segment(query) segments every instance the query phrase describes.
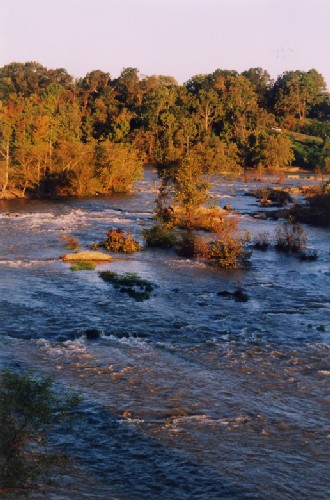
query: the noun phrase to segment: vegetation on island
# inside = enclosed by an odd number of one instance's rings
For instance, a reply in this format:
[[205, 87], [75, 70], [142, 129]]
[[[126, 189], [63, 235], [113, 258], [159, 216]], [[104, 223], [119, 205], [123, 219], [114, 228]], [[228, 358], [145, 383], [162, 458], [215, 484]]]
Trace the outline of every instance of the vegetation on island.
[[140, 251], [142, 247], [140, 245], [131, 235], [131, 233], [128, 229], [126, 232], [120, 229], [110, 229], [107, 233], [106, 239], [102, 242], [99, 245], [107, 250], [107, 251], [131, 254]]
[[140, 302], [150, 299], [154, 287], [153, 283], [146, 279], [142, 278], [137, 274], [128, 272], [123, 274], [119, 274], [111, 271], [103, 271], [98, 274], [106, 282], [111, 283], [115, 289], [122, 293], [124, 293], [133, 298], [135, 301]]
[[77, 260], [71, 265], [70, 269], [73, 271], [90, 271], [94, 270], [96, 266], [95, 262], [88, 261], [82, 260]]

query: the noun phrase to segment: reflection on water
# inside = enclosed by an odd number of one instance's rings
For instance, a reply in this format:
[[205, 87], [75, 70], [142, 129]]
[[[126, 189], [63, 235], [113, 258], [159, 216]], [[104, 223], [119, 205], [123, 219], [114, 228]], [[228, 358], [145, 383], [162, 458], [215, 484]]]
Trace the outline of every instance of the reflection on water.
[[[268, 498], [329, 498], [329, 450], [330, 370], [329, 229], [307, 228], [310, 241], [320, 254], [317, 262], [301, 263], [297, 259], [276, 253], [273, 247], [266, 253], [254, 252], [251, 269], [243, 272], [215, 271], [201, 263], [179, 258], [171, 251], [148, 250], [98, 266], [95, 271], [74, 272], [57, 258], [65, 251], [60, 237], [67, 233], [79, 239], [83, 249], [103, 239], [109, 227], [129, 228], [141, 242], [141, 228], [152, 224], [155, 173], [149, 172], [134, 195], [58, 202], [22, 201], [4, 204], [0, 217], [0, 322], [0, 366], [28, 366], [54, 376], [60, 390], [63, 385], [81, 391], [84, 396], [80, 420], [70, 434], [53, 436], [55, 447], [66, 447], [74, 461], [74, 468], [63, 481], [62, 489], [50, 490], [49, 498], [61, 495], [71, 498], [167, 499]], [[154, 283], [155, 289], [150, 300], [140, 303], [117, 291], [98, 276], [98, 269], [119, 272], [136, 272]], [[241, 211], [241, 225], [253, 234], [265, 231], [274, 232], [279, 222], [255, 219], [242, 214], [252, 212], [255, 200], [244, 196], [244, 184], [223, 183], [217, 192], [231, 198], [230, 203]], [[217, 292], [233, 291], [242, 287], [250, 300], [240, 304]], [[95, 342], [85, 340], [83, 333], [89, 327], [102, 331], [102, 338]]]

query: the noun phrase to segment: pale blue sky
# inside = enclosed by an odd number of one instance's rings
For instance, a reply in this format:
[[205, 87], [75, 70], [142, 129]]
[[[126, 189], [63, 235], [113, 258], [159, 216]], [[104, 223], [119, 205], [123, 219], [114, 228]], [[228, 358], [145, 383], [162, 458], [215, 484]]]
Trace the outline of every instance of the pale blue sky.
[[174, 76], [181, 84], [195, 74], [212, 72], [217, 68], [234, 69], [240, 72], [251, 67], [261, 67], [269, 71], [273, 79], [286, 70], [297, 69], [306, 70], [314, 68], [322, 73], [330, 88], [330, 0], [4, 0], [0, 0], [0, 66], [13, 61], [37, 61], [49, 68], [64, 67], [75, 77], [79, 77], [94, 69], [110, 72], [112, 77], [116, 77], [124, 67], [137, 67], [144, 75], [163, 74]]

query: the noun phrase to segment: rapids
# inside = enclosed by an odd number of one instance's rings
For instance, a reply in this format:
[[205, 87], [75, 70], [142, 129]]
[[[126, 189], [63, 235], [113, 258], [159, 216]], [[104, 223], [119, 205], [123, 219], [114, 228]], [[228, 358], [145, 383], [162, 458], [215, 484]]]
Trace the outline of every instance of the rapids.
[[[103, 239], [109, 228], [129, 229], [142, 244], [141, 230], [151, 225], [157, 186], [156, 174], [147, 168], [144, 178], [131, 195], [52, 201], [20, 200], [0, 203], [0, 367], [26, 368], [55, 377], [57, 391], [72, 387], [83, 395], [79, 420], [70, 432], [52, 436], [52, 447], [68, 452], [73, 464], [58, 486], [48, 491], [47, 498], [98, 498], [127, 500], [180, 499], [327, 499], [330, 495], [330, 305], [329, 228], [305, 227], [310, 246], [316, 249], [319, 257], [315, 262], [300, 262], [296, 257], [276, 253], [273, 244], [267, 252], [253, 251], [250, 269], [238, 271], [214, 270], [203, 263], [177, 257], [173, 251], [147, 249], [130, 256], [119, 256], [110, 263], [98, 264], [96, 270], [74, 272], [58, 257], [66, 251], [61, 237], [69, 234], [79, 239], [82, 249], [88, 249], [92, 243]], [[241, 227], [253, 235], [266, 231], [273, 235], [281, 222], [250, 217], [261, 210], [254, 198], [243, 196], [246, 191], [260, 186], [225, 180], [213, 191], [221, 205], [230, 204], [238, 213]], [[136, 273], [156, 284], [150, 300], [138, 303], [99, 278], [99, 270]], [[234, 291], [241, 287], [250, 299], [243, 303], [218, 295], [218, 291]], [[84, 330], [96, 327], [103, 335], [98, 341], [86, 341]]]

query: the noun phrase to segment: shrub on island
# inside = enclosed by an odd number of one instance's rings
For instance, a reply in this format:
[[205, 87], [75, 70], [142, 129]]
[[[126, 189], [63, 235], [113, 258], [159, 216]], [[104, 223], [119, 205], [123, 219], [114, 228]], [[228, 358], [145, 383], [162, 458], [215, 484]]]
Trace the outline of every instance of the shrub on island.
[[191, 231], [189, 231], [182, 234], [178, 240], [176, 247], [176, 251], [179, 256], [189, 258], [198, 257], [202, 258], [206, 256], [206, 252], [207, 246], [204, 240], [201, 236], [198, 236]]
[[140, 245], [131, 235], [131, 233], [128, 229], [125, 234], [124, 230], [117, 229], [112, 229], [107, 232], [107, 237], [100, 245], [106, 249], [107, 251], [123, 253], [134, 253], [140, 251], [142, 247]]
[[142, 233], [148, 247], [152, 247], [169, 248], [174, 247], [177, 241], [177, 238], [173, 231], [167, 225], [163, 224], [159, 224], [154, 226], [149, 229], [143, 229]]
[[255, 236], [254, 241], [253, 239], [254, 244], [254, 248], [255, 248], [262, 251], [266, 251], [270, 244], [270, 240], [269, 233], [265, 232], [262, 232]]
[[63, 235], [60, 239], [60, 241], [64, 242], [67, 249], [70, 250], [78, 250], [80, 245], [79, 240], [76, 238], [72, 236], [68, 235]]
[[199, 236], [190, 231], [180, 237], [176, 249], [178, 255], [189, 258], [197, 258], [203, 260], [207, 263], [220, 268], [235, 269], [247, 267], [252, 252], [247, 251], [246, 246], [249, 240], [248, 234], [244, 237], [238, 237], [230, 233], [217, 234], [217, 237], [209, 241], [204, 237]]
[[231, 236], [227, 236], [224, 238], [218, 238], [210, 242], [207, 247], [207, 253], [206, 258], [211, 264], [221, 268], [234, 269], [245, 268], [248, 264], [251, 256], [251, 252], [247, 251], [246, 246], [248, 240], [247, 236], [243, 238]]
[[279, 251], [287, 253], [301, 253], [306, 250], [307, 244], [307, 236], [304, 230], [301, 225], [295, 222], [289, 220], [289, 221], [284, 222], [284, 224], [276, 230], [276, 243], [275, 248]]
[[206, 207], [202, 206], [195, 209], [192, 214], [187, 214], [187, 211], [183, 208], [179, 206], [172, 207], [167, 207], [157, 210], [157, 218], [163, 222], [182, 229], [194, 230], [199, 230], [216, 233], [216, 232], [220, 231], [224, 221], [224, 217], [227, 213], [227, 211], [219, 207]]

